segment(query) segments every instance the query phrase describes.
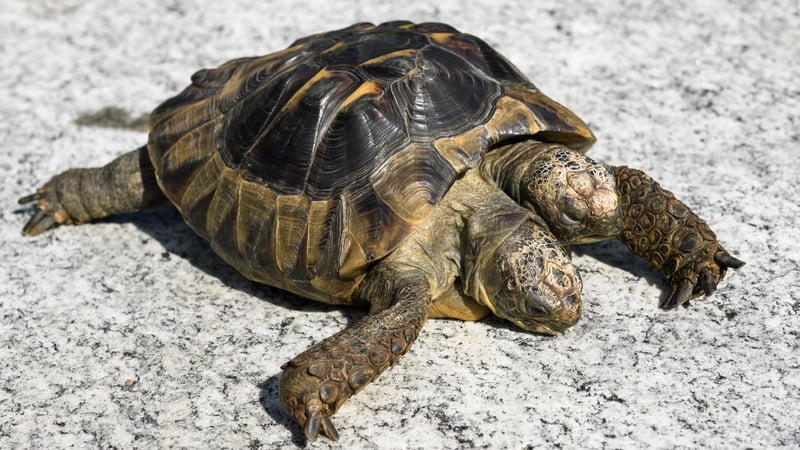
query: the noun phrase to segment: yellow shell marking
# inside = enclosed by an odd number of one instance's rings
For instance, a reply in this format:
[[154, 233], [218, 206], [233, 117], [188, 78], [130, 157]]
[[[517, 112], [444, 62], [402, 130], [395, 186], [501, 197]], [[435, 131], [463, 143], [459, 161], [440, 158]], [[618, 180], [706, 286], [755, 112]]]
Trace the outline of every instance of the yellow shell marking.
[[441, 44], [445, 44], [450, 41], [453, 35], [453, 33], [445, 32], [442, 32], [438, 33], [430, 33], [429, 36], [431, 39]]
[[343, 109], [361, 98], [369, 96], [378, 96], [382, 93], [383, 87], [379, 83], [369, 80], [365, 82], [343, 101], [340, 107]]
[[456, 136], [441, 138], [434, 141], [434, 146], [443, 157], [458, 171], [462, 171], [477, 164], [479, 153], [475, 152], [476, 147], [488, 147], [489, 143], [496, 143], [501, 139], [500, 131], [517, 126], [523, 126], [528, 128], [528, 133], [534, 134], [540, 130], [536, 126], [537, 122], [531, 110], [519, 101], [508, 97], [502, 97], [497, 102], [495, 115], [485, 124], [471, 129]]
[[366, 66], [378, 64], [382, 63], [391, 59], [398, 58], [405, 58], [412, 57], [419, 50], [415, 49], [404, 49], [384, 54], [371, 59], [365, 61], [360, 64], [362, 66]]

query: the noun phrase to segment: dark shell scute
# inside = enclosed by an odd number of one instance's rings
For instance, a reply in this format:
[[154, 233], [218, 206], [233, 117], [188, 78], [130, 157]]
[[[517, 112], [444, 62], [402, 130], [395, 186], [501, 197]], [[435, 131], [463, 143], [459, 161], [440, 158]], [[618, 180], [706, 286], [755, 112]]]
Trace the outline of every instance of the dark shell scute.
[[[221, 153], [226, 164], [240, 171], [244, 178], [267, 184], [278, 194], [306, 194], [312, 199], [328, 198], [369, 175], [378, 164], [413, 141], [430, 142], [440, 137], [458, 134], [490, 119], [496, 99], [502, 95], [502, 87], [455, 52], [434, 43], [428, 35], [412, 30], [376, 31], [361, 32], [353, 43], [338, 40], [339, 44], [314, 54], [289, 69], [271, 75], [255, 70], [240, 89], [247, 92], [228, 114], [230, 118], [222, 128], [225, 144]], [[345, 106], [346, 99], [368, 82], [374, 83], [374, 91]], [[453, 179], [447, 179], [443, 191], [431, 195], [439, 199]], [[432, 177], [448, 176], [446, 172], [425, 174]], [[438, 27], [438, 31], [451, 31], [451, 27]]]
[[399, 50], [419, 49], [431, 43], [427, 36], [407, 31], [399, 31], [392, 33], [385, 33], [371, 32], [358, 37], [358, 45], [345, 45], [334, 48], [319, 55], [319, 59], [332, 68], [340, 67], [352, 67], [360, 65], [368, 61]]
[[265, 56], [232, 60], [219, 67], [196, 72], [189, 87], [153, 111], [148, 151], [164, 194], [180, 209], [189, 225], [208, 240], [220, 256], [250, 278], [312, 298], [333, 303], [349, 302], [351, 293], [371, 263], [393, 251], [425, 220], [459, 175], [478, 164], [483, 154], [505, 141], [532, 137], [588, 148], [594, 136], [575, 115], [539, 92], [515, 67], [483, 41], [442, 24], [393, 22], [380, 25], [361, 24], [300, 39], [287, 49]]
[[353, 74], [344, 72], [334, 72], [309, 85], [306, 93], [291, 108], [284, 107], [261, 134], [253, 145], [248, 148], [242, 148], [241, 162], [238, 167], [245, 177], [256, 180], [269, 180], [269, 185], [279, 194], [296, 194], [304, 192], [307, 179], [313, 176], [308, 170], [319, 152], [323, 153], [327, 151], [327, 136], [329, 126], [336, 116], [339, 104], [362, 84]]
[[236, 99], [230, 99], [231, 103], [237, 102], [228, 110], [228, 104], [222, 104], [221, 109], [226, 112], [225, 126], [221, 129], [224, 151], [221, 156], [230, 167], [239, 167], [246, 153], [250, 152], [269, 124], [269, 118], [275, 116], [286, 104], [300, 87], [320, 71], [322, 67], [311, 65], [304, 65], [280, 75], [280, 82], [263, 83], [261, 72], [256, 72], [247, 81], [243, 89], [249, 92], [257, 92], [250, 96], [241, 97], [243, 101]]
[[492, 78], [501, 82], [509, 82], [532, 88], [536, 87], [510, 62], [504, 57], [496, 51], [484, 41], [474, 36], [467, 34], [463, 34], [454, 36], [446, 43], [447, 47], [456, 53], [482, 72], [487, 74]]
[[369, 101], [365, 99], [360, 104], [340, 113], [329, 128], [326, 140], [326, 145], [319, 150], [312, 163], [305, 186], [305, 194], [312, 198], [328, 198], [348, 184], [361, 180], [366, 184], [373, 166], [371, 162], [375, 159], [382, 159], [389, 149], [401, 148], [409, 143], [410, 139], [403, 123], [400, 113], [393, 104], [386, 104], [386, 98], [382, 101]]
[[412, 135], [431, 139], [458, 134], [488, 120], [495, 101], [502, 93], [501, 86], [472, 69], [462, 58], [440, 47], [430, 46], [420, 51], [413, 76], [404, 77], [391, 85], [391, 94], [399, 107], [404, 110]]

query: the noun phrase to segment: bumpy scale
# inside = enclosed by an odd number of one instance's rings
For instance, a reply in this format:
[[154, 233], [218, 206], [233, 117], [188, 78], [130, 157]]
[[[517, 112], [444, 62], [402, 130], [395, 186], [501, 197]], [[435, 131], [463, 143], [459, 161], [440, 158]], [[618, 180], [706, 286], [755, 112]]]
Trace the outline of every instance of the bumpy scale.
[[702, 294], [711, 294], [729, 269], [744, 264], [725, 251], [705, 222], [648, 176], [633, 168], [608, 166], [583, 155], [595, 140], [589, 128], [572, 112], [542, 94], [525, 76], [483, 41], [446, 25], [393, 22], [379, 25], [362, 24], [301, 39], [285, 50], [258, 58], [241, 58], [193, 75], [191, 86], [153, 111], [148, 144], [99, 168], [73, 169], [56, 176], [20, 203], [35, 202], [36, 211], [23, 230], [33, 236], [58, 225], [85, 223], [111, 215], [150, 208], [168, 201], [176, 206], [192, 229], [209, 241], [214, 251], [248, 278], [324, 302], [369, 306], [370, 312], [359, 322], [315, 345], [285, 364], [278, 395], [285, 410], [302, 426], [308, 439], [339, 437], [330, 417], [348, 400], [408, 351], [428, 318], [447, 317], [474, 321], [493, 313], [529, 331], [555, 335], [579, 321], [582, 308], [580, 275], [570, 261], [568, 245], [615, 237], [664, 275], [673, 290], [661, 307], [672, 308]]

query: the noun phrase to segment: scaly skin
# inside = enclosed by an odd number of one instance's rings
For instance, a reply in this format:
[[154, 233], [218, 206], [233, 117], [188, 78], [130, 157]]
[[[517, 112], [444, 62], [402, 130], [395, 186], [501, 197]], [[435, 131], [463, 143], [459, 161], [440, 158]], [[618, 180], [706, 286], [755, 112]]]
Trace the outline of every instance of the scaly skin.
[[[454, 184], [433, 215], [411, 238], [368, 272], [352, 301], [371, 305], [371, 313], [356, 324], [315, 345], [283, 365], [278, 397], [285, 410], [302, 426], [309, 442], [317, 439], [320, 433], [335, 441], [339, 436], [330, 418], [345, 401], [375, 379], [409, 350], [429, 315], [433, 298], [460, 293], [452, 282], [459, 275], [472, 299], [463, 305], [481, 304], [525, 329], [542, 332], [556, 332], [578, 320], [580, 312], [580, 281], [567, 257], [544, 256], [555, 269], [546, 271], [553, 277], [541, 277], [536, 252], [560, 246], [559, 241], [578, 242], [585, 239], [618, 238], [666, 277], [673, 289], [661, 306], [670, 309], [704, 293], [709, 295], [724, 276], [728, 267], [739, 268], [743, 263], [726, 252], [707, 225], [676, 198], [641, 171], [624, 167], [609, 167], [554, 145], [533, 142], [513, 144], [505, 154], [488, 155], [481, 169], [469, 172]], [[86, 222], [113, 214], [148, 208], [165, 202], [144, 147], [124, 155], [101, 168], [69, 170], [53, 178], [34, 194], [21, 199], [22, 204], [35, 200], [37, 211], [23, 230], [32, 236], [57, 225]], [[563, 226], [546, 225], [532, 213], [538, 209]], [[550, 279], [561, 282], [566, 278], [574, 279], [569, 289], [552, 289]], [[567, 230], [550, 236], [546, 229]], [[554, 298], [539, 298], [550, 289]], [[471, 250], [465, 253], [464, 238]], [[467, 306], [465, 315], [475, 312]], [[530, 164], [519, 163], [528, 157]], [[477, 277], [469, 271], [480, 270]]]
[[727, 268], [739, 268], [745, 263], [733, 257], [724, 249], [706, 223], [670, 192], [664, 189], [650, 177], [640, 170], [620, 166], [611, 168], [616, 178], [620, 204], [623, 211], [621, 231], [618, 237], [631, 251], [644, 259], [667, 279], [671, 286], [671, 294], [659, 304], [662, 308], [670, 309], [682, 304], [704, 293], [710, 295], [725, 275]]
[[162, 204], [166, 200], [157, 183], [152, 165], [145, 146], [119, 157], [102, 167], [70, 169], [55, 176], [33, 194], [20, 198], [19, 204], [35, 202], [36, 212], [22, 230], [26, 235], [33, 236], [59, 225], [84, 223], [121, 213], [130, 212], [151, 208]]
[[[309, 441], [315, 441], [320, 433], [332, 440], [338, 440], [338, 434], [330, 418], [344, 402], [374, 380], [408, 351], [426, 320], [432, 299], [425, 283], [419, 276], [410, 278], [402, 276], [398, 272], [384, 267], [375, 269], [357, 292], [357, 296], [373, 302], [373, 310], [359, 322], [311, 347], [282, 366], [283, 372], [279, 388], [279, 399], [284, 408], [304, 429], [304, 434]], [[386, 299], [393, 299], [394, 303], [383, 310]]]
[[662, 273], [671, 285], [671, 293], [659, 306], [670, 309], [704, 293], [710, 295], [725, 275], [727, 268], [739, 268], [745, 263], [730, 255], [721, 245], [706, 223], [681, 202], [641, 171], [622, 166], [614, 167], [594, 161], [581, 154], [558, 145], [529, 141], [523, 141], [498, 148], [484, 157], [481, 168], [502, 189], [520, 204], [539, 213], [547, 222], [554, 235], [564, 244], [588, 242], [609, 238], [618, 238], [632, 251]]
[[614, 237], [618, 231], [620, 216], [614, 178], [605, 164], [593, 160], [582, 153], [557, 144], [529, 141], [523, 141], [498, 148], [487, 154], [481, 163], [481, 169], [489, 179], [493, 179], [498, 186], [518, 203], [527, 208], [546, 221], [551, 231], [563, 245], [596, 241]]

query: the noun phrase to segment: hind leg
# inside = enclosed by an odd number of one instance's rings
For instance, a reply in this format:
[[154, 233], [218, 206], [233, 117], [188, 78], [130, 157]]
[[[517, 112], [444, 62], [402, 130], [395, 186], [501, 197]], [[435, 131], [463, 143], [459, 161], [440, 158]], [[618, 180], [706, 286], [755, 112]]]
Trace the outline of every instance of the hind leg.
[[31, 237], [59, 225], [84, 223], [117, 214], [151, 208], [162, 204], [166, 200], [157, 183], [152, 165], [145, 146], [119, 157], [103, 167], [70, 169], [54, 177], [34, 193], [19, 199], [20, 204], [35, 202], [36, 212], [24, 227], [23, 232]]

